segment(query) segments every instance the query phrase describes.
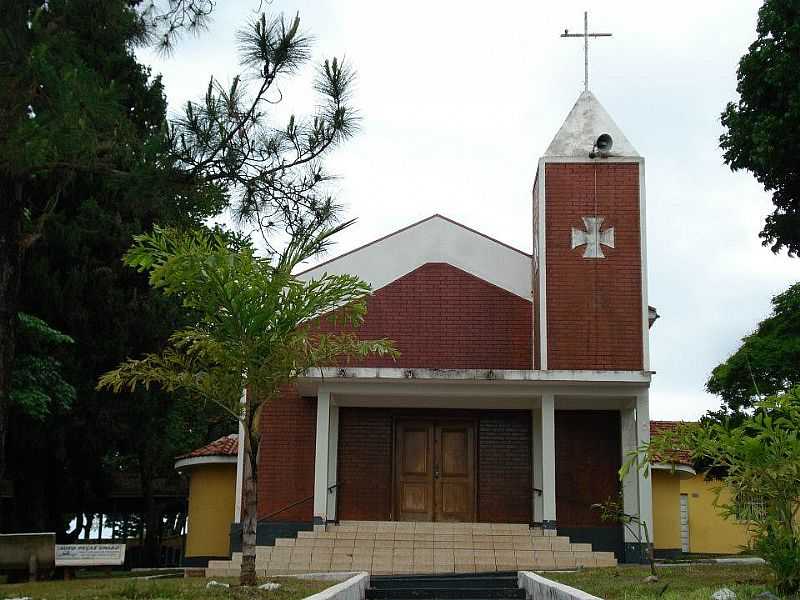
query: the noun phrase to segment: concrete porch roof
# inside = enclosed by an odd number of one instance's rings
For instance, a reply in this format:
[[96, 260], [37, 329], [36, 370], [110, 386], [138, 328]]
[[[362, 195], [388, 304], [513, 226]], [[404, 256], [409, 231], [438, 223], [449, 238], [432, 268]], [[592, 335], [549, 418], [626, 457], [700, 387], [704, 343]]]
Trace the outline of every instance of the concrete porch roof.
[[554, 394], [559, 408], [602, 408], [617, 409], [632, 402], [636, 396], [649, 388], [652, 373], [641, 371], [570, 371], [402, 368], [364, 367], [327, 367], [311, 369], [297, 381], [298, 390], [302, 395], [315, 396], [321, 391], [333, 393], [339, 405], [421, 406], [460, 406], [466, 408], [526, 408], [537, 404], [543, 394]]
[[302, 382], [311, 382], [326, 383], [346, 381], [350, 382], [407, 381], [498, 383], [520, 383], [524, 382], [559, 383], [603, 383], [647, 385], [651, 382], [652, 371], [605, 371], [583, 370], [547, 370], [465, 369], [406, 368], [386, 367], [324, 367], [311, 369], [298, 379]]

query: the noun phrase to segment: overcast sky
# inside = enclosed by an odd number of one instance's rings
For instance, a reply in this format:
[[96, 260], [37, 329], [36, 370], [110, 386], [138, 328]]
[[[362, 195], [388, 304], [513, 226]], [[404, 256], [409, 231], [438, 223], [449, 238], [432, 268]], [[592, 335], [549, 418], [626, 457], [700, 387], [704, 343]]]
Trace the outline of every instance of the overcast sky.
[[[355, 100], [363, 119], [361, 133], [333, 154], [329, 165], [339, 176], [338, 197], [358, 223], [340, 237], [334, 256], [437, 212], [526, 251], [531, 252], [531, 189], [538, 161], [569, 111], [583, 86], [583, 45], [581, 39], [560, 39], [562, 30], [581, 31], [587, 2], [446, 2], [306, 1], [276, 0], [265, 7], [271, 12], [300, 13], [302, 27], [315, 36], [314, 59], [344, 55], [359, 72]], [[646, 161], [649, 280], [649, 299], [662, 316], [651, 331], [651, 365], [657, 371], [650, 391], [652, 419], [695, 419], [719, 401], [703, 391], [708, 375], [770, 311], [770, 298], [797, 280], [800, 259], [775, 256], [756, 237], [771, 206], [768, 196], [748, 173], [731, 173], [721, 160], [719, 114], [735, 94], [737, 61], [754, 38], [758, 1], [680, 1], [667, 4], [637, 1], [593, 3], [589, 17], [590, 30], [614, 33], [590, 44], [590, 87]], [[142, 59], [163, 75], [171, 111], [178, 111], [186, 100], [200, 98], [211, 75], [228, 82], [237, 71], [235, 32], [252, 17], [259, 1], [231, 0], [219, 3], [207, 32], [195, 39], [184, 39], [170, 58], [141, 52]], [[284, 111], [307, 112], [313, 105], [310, 69], [285, 87]]]

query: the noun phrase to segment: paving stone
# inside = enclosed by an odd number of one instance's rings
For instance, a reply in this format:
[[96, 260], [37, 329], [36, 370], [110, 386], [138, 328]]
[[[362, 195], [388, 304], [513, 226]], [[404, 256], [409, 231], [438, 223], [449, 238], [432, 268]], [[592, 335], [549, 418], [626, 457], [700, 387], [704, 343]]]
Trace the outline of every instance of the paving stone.
[[570, 549], [574, 552], [592, 552], [592, 545], [589, 543], [570, 543]]
[[296, 534], [298, 539], [303, 538], [312, 538], [316, 537], [321, 534], [313, 531], [300, 531]]
[[275, 546], [277, 547], [290, 546], [294, 546], [296, 541], [295, 539], [285, 538], [277, 538], [275, 541]]
[[[300, 538], [295, 541], [294, 547], [312, 547], [320, 541], [315, 538]], [[284, 544], [287, 545], [289, 544]]]

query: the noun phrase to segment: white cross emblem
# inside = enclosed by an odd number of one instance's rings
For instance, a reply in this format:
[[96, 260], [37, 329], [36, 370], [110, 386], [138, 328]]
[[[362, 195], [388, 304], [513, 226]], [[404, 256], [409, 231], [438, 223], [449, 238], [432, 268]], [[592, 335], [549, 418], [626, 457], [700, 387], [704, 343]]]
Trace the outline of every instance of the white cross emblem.
[[586, 231], [582, 231], [573, 227], [571, 230], [571, 248], [574, 249], [582, 245], [586, 245], [582, 258], [605, 258], [601, 248], [601, 244], [614, 249], [614, 227], [609, 228], [604, 231], [600, 231], [604, 218], [602, 217], [582, 217]]

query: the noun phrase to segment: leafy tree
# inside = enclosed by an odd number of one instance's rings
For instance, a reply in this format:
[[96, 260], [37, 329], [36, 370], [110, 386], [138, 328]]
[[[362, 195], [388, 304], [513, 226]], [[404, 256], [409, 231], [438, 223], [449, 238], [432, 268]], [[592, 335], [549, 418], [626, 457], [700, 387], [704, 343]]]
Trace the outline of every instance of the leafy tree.
[[739, 349], [724, 362], [716, 367], [706, 385], [707, 391], [721, 396], [726, 407], [716, 416], [723, 417], [727, 412], [735, 413], [752, 406], [762, 398], [788, 391], [800, 383], [800, 282], [772, 299], [773, 313], [760, 323], [755, 332], [745, 337]]
[[[179, 180], [159, 161], [168, 143], [164, 121], [165, 102], [159, 80], [149, 80], [149, 72], [136, 62], [132, 47], [147, 40], [146, 24], [127, 0], [2, 0], [0, 7], [0, 153], [0, 253], [0, 393], [0, 478], [5, 474], [5, 452], [11, 372], [15, 360], [17, 313], [20, 309], [21, 284], [26, 268], [26, 257], [42, 241], [48, 223], [60, 209], [99, 197], [104, 208], [139, 205], [141, 215], [147, 212], [169, 221], [166, 211], [177, 220], [188, 214], [196, 220], [218, 213], [225, 200], [197, 187], [197, 181]], [[150, 203], [167, 199], [156, 208]], [[56, 322], [56, 327], [72, 333]]]
[[800, 151], [800, 5], [794, 0], [766, 0], [758, 12], [757, 37], [739, 63], [737, 75], [739, 100], [728, 104], [720, 119], [725, 130], [719, 141], [725, 161], [733, 171], [743, 169], [751, 172], [767, 191], [772, 192], [774, 211], [767, 218], [760, 235], [764, 245], [770, 245], [774, 253], [786, 248], [790, 256], [797, 256], [800, 251], [800, 171], [796, 168]]
[[72, 338], [52, 328], [40, 319], [21, 312], [18, 316], [19, 322], [19, 349], [11, 379], [10, 399], [13, 406], [29, 417], [41, 421], [54, 412], [64, 411], [70, 407], [75, 399], [75, 388], [63, 378], [60, 361], [54, 357], [54, 351], [57, 347], [75, 343]]
[[[800, 591], [800, 523], [798, 516], [800, 505], [800, 386], [786, 393], [757, 403], [754, 413], [741, 419], [726, 419], [721, 422], [706, 418], [698, 424], [689, 424], [652, 438], [650, 443], [633, 452], [621, 470], [623, 477], [640, 455], [647, 460], [639, 461], [643, 469], [679, 447], [688, 450], [694, 462], [711, 466], [721, 483], [716, 489], [716, 503], [725, 518], [747, 521], [751, 530], [753, 550], [761, 556], [775, 573], [779, 592], [789, 595]], [[723, 489], [731, 493], [728, 497], [722, 496]]]
[[184, 232], [156, 229], [153, 234], [137, 236], [135, 245], [124, 258], [127, 264], [149, 274], [151, 284], [168, 296], [179, 298], [185, 306], [201, 315], [196, 323], [175, 331], [163, 351], [126, 362], [102, 377], [98, 387], [119, 391], [125, 388], [132, 390], [156, 384], [171, 392], [184, 392], [201, 401], [215, 403], [237, 419], [244, 426], [243, 538], [242, 585], [255, 584], [255, 551], [257, 516], [257, 459], [260, 440], [259, 419], [267, 403], [278, 401], [282, 389], [309, 368], [346, 357], [396, 353], [388, 340], [361, 340], [353, 333], [323, 333], [318, 320], [331, 320], [357, 326], [364, 321], [369, 285], [351, 275], [327, 275], [305, 282], [293, 276], [293, 271], [302, 262], [322, 251], [330, 242], [330, 238], [352, 222], [333, 227], [320, 226], [302, 233], [296, 231], [284, 250], [270, 257], [258, 257], [249, 241], [200, 231]]
[[[126, 269], [120, 260], [135, 235], [151, 228], [155, 222], [194, 226], [223, 209], [225, 197], [166, 167], [169, 144], [166, 104], [161, 81], [135, 60], [134, 47], [151, 39], [156, 31], [132, 2], [118, 0], [30, 1], [0, 2], [4, 16], [0, 29], [0, 107], [0, 180], [12, 193], [0, 192], [0, 202], [8, 202], [0, 228], [12, 228], [0, 241], [0, 263], [12, 266], [9, 277], [0, 279], [0, 318], [3, 306], [36, 314], [75, 340], [70, 352], [59, 352], [63, 376], [75, 389], [72, 407], [37, 419], [7, 403], [0, 384], [0, 471], [14, 482], [15, 498], [3, 520], [7, 530], [55, 530], [63, 541], [70, 512], [104, 500], [113, 479], [123, 468], [139, 472], [147, 511], [146, 546], [152, 564], [157, 564], [159, 506], [153, 501], [152, 479], [173, 473], [172, 458], [217, 433], [227, 433], [232, 425], [202, 411], [181, 411], [180, 401], [157, 390], [123, 399], [95, 391], [96, 377], [129, 356], [153, 350], [186, 317], [178, 305], [151, 291], [145, 277]], [[177, 32], [190, 23], [190, 10], [206, 1], [178, 0], [149, 16]], [[25, 353], [25, 332], [0, 331], [2, 352], [14, 354], [15, 339]], [[193, 434], [188, 437], [152, 414], [176, 415], [175, 421]], [[5, 444], [5, 424], [10, 423], [7, 450]], [[0, 361], [1, 373], [13, 360]], [[24, 354], [12, 362], [18, 366]]]

